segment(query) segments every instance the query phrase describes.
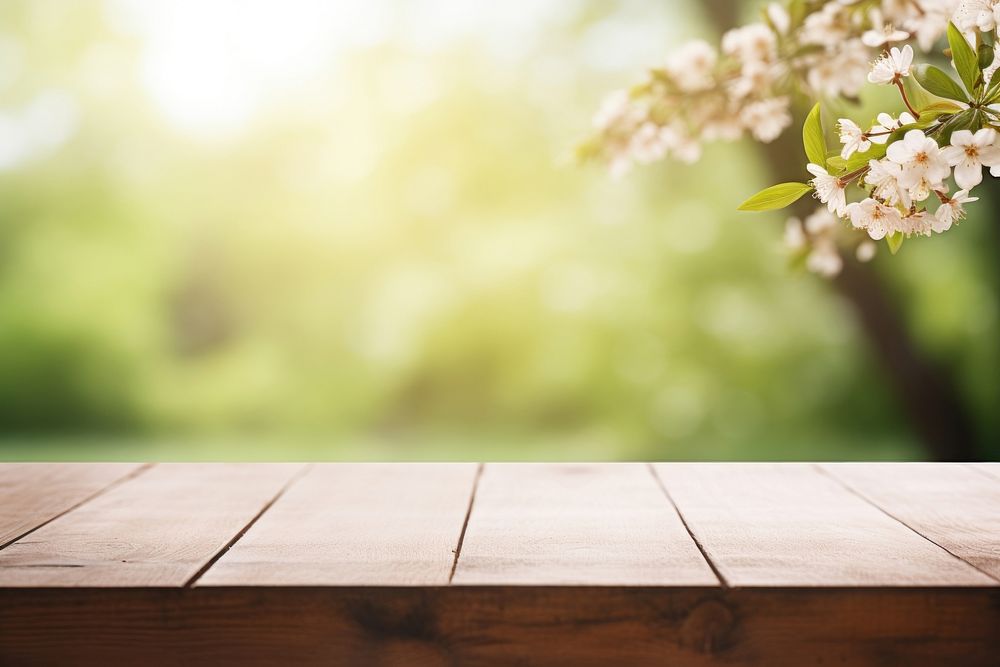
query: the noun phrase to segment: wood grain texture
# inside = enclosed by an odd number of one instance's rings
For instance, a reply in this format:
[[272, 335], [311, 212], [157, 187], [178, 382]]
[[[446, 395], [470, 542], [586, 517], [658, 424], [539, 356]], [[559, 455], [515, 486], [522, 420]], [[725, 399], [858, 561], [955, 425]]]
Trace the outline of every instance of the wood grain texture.
[[970, 466], [985, 475], [993, 479], [1000, 481], [1000, 463], [978, 463], [976, 464], [971, 464]]
[[487, 464], [483, 470], [454, 578], [455, 584], [533, 584], [718, 586], [718, 581], [645, 464]]
[[273, 585], [299, 586], [318, 585], [447, 585], [477, 473], [476, 464], [315, 464], [198, 582], [198, 586]]
[[301, 466], [285, 464], [159, 464], [48, 524], [0, 552], [0, 587], [73, 586], [181, 586], [243, 529], [281, 489]]
[[823, 665], [937, 667], [948, 665], [994, 667], [1000, 648], [1000, 588], [930, 589], [751, 589], [608, 587], [451, 587], [300, 588], [88, 589], [0, 590], [0, 664], [147, 665], [375, 665], [415, 667], [445, 665], [633, 665], [809, 667]]
[[0, 549], [18, 537], [92, 497], [114, 483], [139, 470], [140, 464], [116, 463], [18, 463], [14, 464], [0, 464]]
[[911, 531], [809, 464], [654, 464], [656, 470], [698, 542], [730, 586], [991, 586], [997, 582]]
[[822, 468], [858, 494], [917, 532], [1000, 582], [1000, 480], [994, 480], [963, 464], [905, 463], [901, 464], [824, 464]]

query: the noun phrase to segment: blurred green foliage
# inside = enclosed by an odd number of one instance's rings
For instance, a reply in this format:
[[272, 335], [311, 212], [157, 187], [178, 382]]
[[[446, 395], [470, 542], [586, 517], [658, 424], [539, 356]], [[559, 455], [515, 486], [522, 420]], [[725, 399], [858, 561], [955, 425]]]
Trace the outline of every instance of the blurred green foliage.
[[[151, 95], [142, 73], [150, 36], [117, 28], [108, 4], [16, 1], [0, 8], [0, 33], [20, 49], [21, 72], [0, 90], [0, 112], [20, 108], [46, 87], [66, 90], [78, 105], [76, 129], [66, 143], [0, 172], [0, 458], [351, 458], [355, 459], [910, 458], [922, 456], [849, 310], [821, 280], [787, 269], [777, 222], [734, 212], [741, 200], [768, 182], [749, 144], [714, 146], [696, 168], [662, 164], [615, 183], [595, 168], [577, 168], [566, 159], [604, 91], [624, 84], [643, 62], [594, 59], [594, 48], [616, 49], [634, 36], [660, 30], [665, 36], [699, 26], [677, 8], [646, 8], [643, 3], [568, 3], [542, 20], [546, 35], [509, 53], [486, 47], [476, 32], [426, 48], [398, 37], [343, 51], [311, 75], [309, 87], [270, 90], [265, 104], [239, 131], [199, 133], [173, 122]], [[943, 237], [909, 242], [897, 258], [883, 252], [876, 261], [895, 287], [921, 342], [955, 369], [983, 427], [998, 436], [997, 274], [994, 206]]]

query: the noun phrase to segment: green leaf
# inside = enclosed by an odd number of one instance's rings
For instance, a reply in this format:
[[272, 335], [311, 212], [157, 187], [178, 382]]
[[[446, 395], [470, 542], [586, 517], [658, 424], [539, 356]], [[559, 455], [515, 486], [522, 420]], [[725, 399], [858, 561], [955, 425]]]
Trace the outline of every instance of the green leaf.
[[807, 13], [807, 9], [805, 0], [791, 0], [787, 7], [790, 19], [790, 31], [794, 31], [795, 28], [802, 24]]
[[974, 110], [964, 110], [963, 112], [949, 116], [943, 123], [937, 137], [939, 144], [943, 146], [949, 144], [952, 134], [956, 131], [966, 129], [971, 129], [974, 119]]
[[928, 105], [920, 109], [919, 112], [921, 119], [918, 125], [926, 122], [925, 115], [929, 119], [935, 118], [942, 115], [949, 115], [959, 113], [966, 109], [950, 101], [940, 101]]
[[826, 145], [821, 122], [820, 111], [820, 106], [818, 102], [809, 113], [804, 123], [802, 133], [804, 150], [810, 162], [826, 168]]
[[812, 190], [811, 186], [804, 183], [790, 182], [771, 186], [757, 193], [742, 203], [737, 209], [743, 211], [762, 211], [780, 209], [785, 207], [796, 201], [808, 192]]
[[983, 127], [987, 120], [984, 113], [979, 108], [973, 110], [970, 116], [970, 120], [967, 128], [974, 133]]
[[[909, 100], [914, 109], [919, 109], [940, 100], [939, 97], [930, 93], [921, 86], [917, 81], [915, 74], [912, 76], [906, 77], [902, 80], [902, 84]], [[915, 66], [911, 72], [916, 69]]]
[[886, 241], [891, 254], [894, 255], [897, 253], [901, 246], [905, 237], [901, 232], [895, 232], [886, 236]]
[[828, 170], [831, 173], [841, 173], [846, 172], [847, 168], [848, 160], [844, 160], [839, 154], [828, 157]]
[[793, 57], [798, 57], [826, 53], [828, 47], [818, 44], [807, 44], [799, 47], [790, 55]]
[[914, 76], [921, 87], [933, 95], [963, 102], [967, 102], [970, 98], [950, 76], [940, 69], [931, 65], [923, 64], [914, 69]]
[[838, 155], [828, 159], [828, 168], [834, 173], [841, 175], [855, 170], [867, 165], [870, 160], [878, 160], [884, 157], [886, 153], [888, 142], [885, 144], [873, 144], [869, 150], [863, 153], [855, 152], [849, 159], [845, 160]]
[[989, 87], [984, 97], [987, 104], [995, 103], [1000, 95], [1000, 76], [994, 73], [990, 81]]
[[[628, 96], [630, 100], [639, 100], [652, 92], [653, 88], [653, 81], [645, 81], [631, 86], [628, 91]], [[658, 77], [657, 73], [654, 69], [651, 73], [654, 80]]]
[[994, 47], [991, 45], [983, 43], [985, 44], [980, 44], [977, 50], [978, 60], [978, 66], [981, 71], [987, 69], [993, 62], [995, 55]]
[[968, 92], [974, 94], [977, 81], [980, 77], [980, 70], [978, 62], [978, 56], [959, 30], [953, 23], [949, 22], [948, 29], [948, 40], [955, 66]]
[[578, 163], [582, 163], [599, 158], [602, 154], [603, 150], [603, 145], [600, 137], [592, 137], [577, 145], [574, 150], [574, 158]]

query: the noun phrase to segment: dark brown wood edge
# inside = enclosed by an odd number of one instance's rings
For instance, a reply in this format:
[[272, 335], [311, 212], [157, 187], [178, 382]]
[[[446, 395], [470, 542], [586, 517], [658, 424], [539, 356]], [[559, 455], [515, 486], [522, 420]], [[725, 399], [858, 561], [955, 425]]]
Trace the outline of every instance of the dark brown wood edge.
[[794, 588], [504, 587], [446, 586], [438, 587], [342, 587], [320, 588], [238, 587], [145, 589], [0, 589], [0, 664], [7, 666], [42, 664], [192, 664], [472, 665], [547, 664], [560, 665], [763, 665], [798, 667], [805, 665], [995, 665], [1000, 648], [1000, 590], [993, 588]]

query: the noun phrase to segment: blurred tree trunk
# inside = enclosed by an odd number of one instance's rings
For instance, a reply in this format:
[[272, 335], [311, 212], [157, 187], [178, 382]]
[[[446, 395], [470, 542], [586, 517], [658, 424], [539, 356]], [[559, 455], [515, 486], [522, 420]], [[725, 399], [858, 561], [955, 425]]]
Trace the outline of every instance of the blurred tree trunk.
[[[897, 401], [931, 458], [941, 461], [967, 461], [979, 459], [985, 450], [978, 441], [975, 426], [950, 374], [923, 353], [912, 338], [898, 309], [890, 297], [880, 276], [868, 265], [859, 263], [852, 257], [845, 257], [844, 270], [831, 284], [842, 297], [852, 305], [874, 354], [878, 357]], [[762, 146], [761, 151], [769, 168], [771, 182], [803, 181], [805, 157], [796, 128], [805, 120], [800, 117], [777, 141]], [[731, 0], [703, 0], [702, 7], [720, 34], [737, 24], [742, 3]], [[810, 200], [800, 200], [799, 207], [808, 208]]]

